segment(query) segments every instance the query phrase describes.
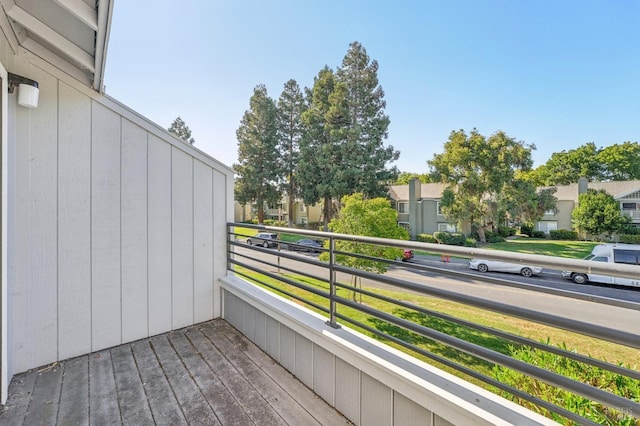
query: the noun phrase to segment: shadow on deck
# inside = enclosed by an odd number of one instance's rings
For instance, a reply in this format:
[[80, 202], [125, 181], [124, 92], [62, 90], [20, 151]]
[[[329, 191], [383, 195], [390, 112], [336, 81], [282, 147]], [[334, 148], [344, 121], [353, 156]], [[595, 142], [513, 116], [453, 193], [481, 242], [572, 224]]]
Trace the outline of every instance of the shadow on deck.
[[350, 424], [348, 420], [336, 411], [224, 320], [216, 320], [61, 362], [48, 367], [19, 374], [11, 382], [7, 404], [0, 413], [0, 424], [13, 425], [56, 424], [119, 424], [268, 425]]

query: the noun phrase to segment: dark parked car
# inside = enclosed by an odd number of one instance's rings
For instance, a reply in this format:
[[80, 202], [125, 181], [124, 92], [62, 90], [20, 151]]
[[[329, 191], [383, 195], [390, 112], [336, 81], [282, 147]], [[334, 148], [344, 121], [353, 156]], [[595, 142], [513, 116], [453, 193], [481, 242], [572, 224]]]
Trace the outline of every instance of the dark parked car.
[[310, 239], [301, 239], [293, 243], [289, 244], [289, 248], [292, 250], [313, 252], [321, 252], [322, 247], [322, 243], [316, 240]]
[[266, 248], [271, 247], [276, 247], [278, 244], [277, 233], [271, 233], [261, 232], [252, 237], [247, 238], [246, 242], [250, 245], [258, 245], [262, 246]]

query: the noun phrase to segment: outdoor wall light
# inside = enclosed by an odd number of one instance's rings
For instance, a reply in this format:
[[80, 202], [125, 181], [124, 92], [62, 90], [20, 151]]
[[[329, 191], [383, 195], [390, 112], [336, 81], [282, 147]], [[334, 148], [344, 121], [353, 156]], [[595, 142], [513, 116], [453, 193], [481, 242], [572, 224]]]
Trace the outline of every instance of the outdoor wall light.
[[39, 96], [39, 87], [38, 82], [12, 73], [8, 73], [8, 92], [13, 93], [15, 88], [18, 87], [18, 105], [28, 108], [37, 108]]

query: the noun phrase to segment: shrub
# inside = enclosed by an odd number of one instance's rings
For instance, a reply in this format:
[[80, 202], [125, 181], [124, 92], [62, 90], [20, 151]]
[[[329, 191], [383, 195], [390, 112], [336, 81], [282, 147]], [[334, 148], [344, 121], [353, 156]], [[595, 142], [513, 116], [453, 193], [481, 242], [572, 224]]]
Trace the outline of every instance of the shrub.
[[527, 224], [523, 224], [520, 226], [520, 230], [521, 234], [527, 235], [530, 237], [531, 237], [534, 230], [533, 225], [534, 224], [528, 223]]
[[[622, 376], [612, 372], [549, 352], [528, 347], [518, 347], [510, 346], [509, 349], [513, 358], [535, 365], [540, 366], [562, 375], [583, 383], [588, 383], [600, 389], [607, 390], [617, 395], [636, 401], [640, 398], [640, 382], [630, 377]], [[502, 366], [496, 365], [493, 369], [494, 377], [499, 381], [534, 396], [553, 403], [567, 409], [599, 424], [632, 425], [636, 424], [632, 416], [626, 412], [604, 407], [599, 403], [574, 394], [567, 390], [557, 388], [532, 377], [509, 369]], [[504, 391], [499, 391], [501, 395], [528, 408], [536, 410], [558, 422], [567, 423], [566, 419], [543, 409], [533, 406], [531, 402], [523, 400]], [[567, 350], [564, 342], [559, 348]], [[626, 368], [633, 369], [633, 366], [627, 365]], [[542, 343], [550, 344], [548, 340]]]
[[493, 235], [490, 237], [486, 238], [487, 243], [498, 243], [506, 241], [504, 240], [506, 239], [499, 235]]
[[438, 242], [436, 238], [431, 234], [418, 234], [416, 237], [416, 241], [430, 243], [436, 243]]
[[578, 236], [577, 232], [563, 229], [558, 229], [560, 230], [551, 230], [550, 233], [550, 238], [554, 240], [577, 240]]
[[619, 238], [621, 243], [636, 244], [640, 244], [640, 234], [623, 234], [619, 236]]
[[517, 229], [506, 226], [499, 226], [497, 230], [497, 235], [504, 238], [515, 235], [516, 234], [516, 230]]
[[465, 239], [464, 244], [465, 247], [477, 247], [477, 240], [469, 237]]
[[546, 238], [546, 235], [544, 231], [542, 231], [532, 230], [530, 235], [531, 237], [536, 238]]
[[466, 238], [463, 234], [459, 233], [455, 233], [443, 231], [440, 231], [433, 234], [438, 243], [450, 245], [454, 245], [463, 246], [465, 243]]

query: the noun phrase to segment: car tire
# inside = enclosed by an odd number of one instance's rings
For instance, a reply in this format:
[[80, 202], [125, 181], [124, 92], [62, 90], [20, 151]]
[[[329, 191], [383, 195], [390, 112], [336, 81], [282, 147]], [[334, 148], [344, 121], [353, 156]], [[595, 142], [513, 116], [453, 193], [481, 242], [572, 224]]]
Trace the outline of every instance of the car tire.
[[524, 277], [531, 277], [533, 274], [533, 272], [531, 268], [525, 267], [521, 269], [520, 274]]
[[269, 248], [269, 243], [266, 241], [264, 241], [262, 245], [264, 248]]
[[588, 279], [586, 275], [582, 274], [574, 274], [572, 277], [573, 282], [577, 284], [586, 284], [588, 281]]
[[478, 271], [484, 273], [489, 271], [489, 269], [487, 265], [482, 263], [478, 265], [477, 268]]
[[248, 245], [253, 245], [251, 239], [247, 239], [246, 242]]

